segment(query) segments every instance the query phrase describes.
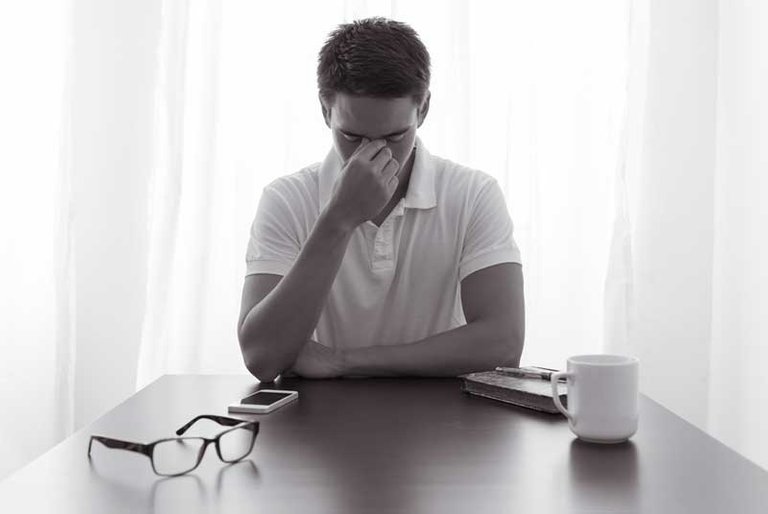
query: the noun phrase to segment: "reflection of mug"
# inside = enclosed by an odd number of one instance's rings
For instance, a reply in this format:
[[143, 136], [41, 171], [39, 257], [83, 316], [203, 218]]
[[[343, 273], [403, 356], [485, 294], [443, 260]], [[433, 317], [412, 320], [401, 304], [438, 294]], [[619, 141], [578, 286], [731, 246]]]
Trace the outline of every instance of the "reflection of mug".
[[[639, 414], [638, 405], [638, 375], [639, 361], [636, 357], [617, 355], [580, 355], [567, 358], [567, 372], [555, 372], [550, 376], [555, 406], [568, 418], [570, 429], [581, 439], [588, 442], [605, 443], [616, 443], [625, 441], [637, 431]], [[557, 387], [559, 377], [567, 377], [567, 394], [569, 410], [565, 408], [560, 401]]]

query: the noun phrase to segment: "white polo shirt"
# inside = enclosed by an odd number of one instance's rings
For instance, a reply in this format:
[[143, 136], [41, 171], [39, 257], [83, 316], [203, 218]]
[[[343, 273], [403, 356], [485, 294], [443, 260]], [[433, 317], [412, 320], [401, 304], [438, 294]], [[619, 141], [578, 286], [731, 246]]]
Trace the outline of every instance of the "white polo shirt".
[[[409, 343], [465, 324], [459, 289], [461, 280], [477, 270], [504, 262], [521, 262], [519, 250], [513, 238], [513, 225], [506, 208], [502, 191], [493, 177], [430, 154], [417, 136], [414, 164], [407, 192], [379, 228], [369, 220], [355, 229], [312, 338], [329, 347], [346, 348]], [[333, 185], [342, 168], [342, 160], [333, 147], [322, 163], [316, 163], [293, 174], [276, 179], [265, 187], [252, 225], [246, 258], [246, 275], [261, 273], [287, 275], [322, 210], [331, 198]]]

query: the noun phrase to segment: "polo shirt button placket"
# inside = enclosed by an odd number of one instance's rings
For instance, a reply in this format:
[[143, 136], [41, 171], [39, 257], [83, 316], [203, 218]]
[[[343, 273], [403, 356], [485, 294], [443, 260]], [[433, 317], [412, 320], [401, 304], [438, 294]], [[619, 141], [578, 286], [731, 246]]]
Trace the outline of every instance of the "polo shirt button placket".
[[373, 269], [387, 269], [392, 268], [393, 263], [392, 260], [392, 223], [390, 218], [387, 218], [378, 229], [375, 239], [374, 246], [374, 250]]
[[389, 217], [385, 222], [384, 227], [385, 251], [385, 257], [388, 262], [392, 263], [393, 243], [393, 218]]

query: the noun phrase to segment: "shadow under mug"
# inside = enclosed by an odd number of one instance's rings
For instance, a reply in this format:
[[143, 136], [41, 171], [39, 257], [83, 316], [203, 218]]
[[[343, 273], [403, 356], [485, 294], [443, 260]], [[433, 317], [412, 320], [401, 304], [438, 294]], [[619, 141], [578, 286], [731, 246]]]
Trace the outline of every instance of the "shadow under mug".
[[[567, 360], [567, 371], [551, 373], [551, 382], [555, 407], [568, 418], [570, 430], [581, 440], [594, 443], [623, 443], [637, 431], [639, 414], [638, 401], [639, 360], [634, 356], [599, 354], [570, 356]], [[568, 409], [563, 406], [558, 394], [557, 386], [559, 377], [567, 378], [567, 387]]]

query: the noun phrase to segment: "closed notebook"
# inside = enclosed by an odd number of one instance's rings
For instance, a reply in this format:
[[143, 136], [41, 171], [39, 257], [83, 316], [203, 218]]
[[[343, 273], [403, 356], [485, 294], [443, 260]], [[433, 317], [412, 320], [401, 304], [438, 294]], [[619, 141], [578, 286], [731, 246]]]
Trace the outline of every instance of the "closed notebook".
[[[486, 371], [466, 374], [458, 377], [463, 379], [462, 384], [462, 390], [468, 393], [497, 400], [514, 405], [538, 411], [554, 414], [560, 414], [554, 404], [550, 382], [539, 378], [527, 378], [515, 377], [495, 371]], [[558, 382], [558, 391], [562, 404], [567, 407], [567, 384]]]

